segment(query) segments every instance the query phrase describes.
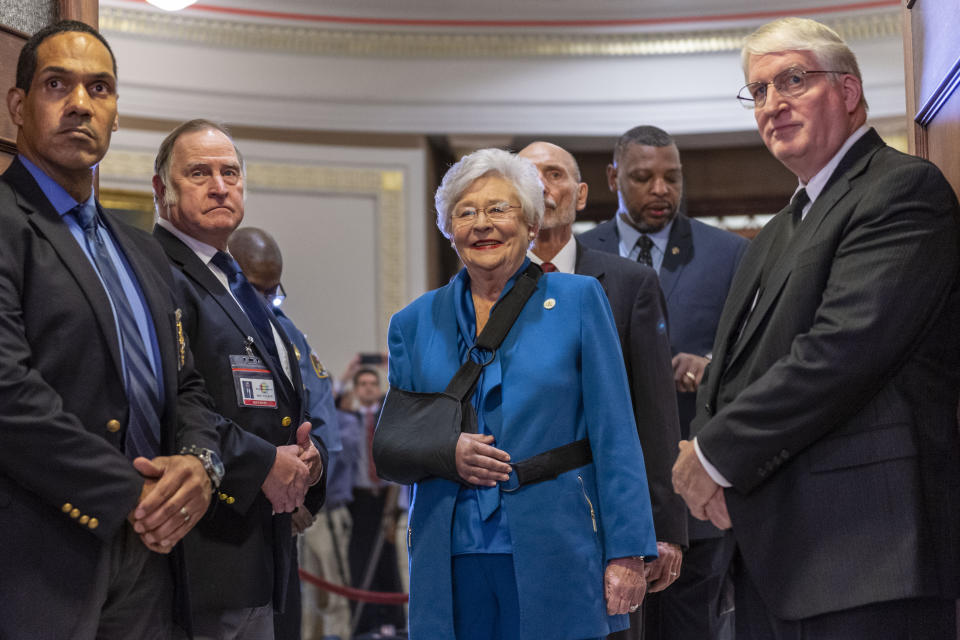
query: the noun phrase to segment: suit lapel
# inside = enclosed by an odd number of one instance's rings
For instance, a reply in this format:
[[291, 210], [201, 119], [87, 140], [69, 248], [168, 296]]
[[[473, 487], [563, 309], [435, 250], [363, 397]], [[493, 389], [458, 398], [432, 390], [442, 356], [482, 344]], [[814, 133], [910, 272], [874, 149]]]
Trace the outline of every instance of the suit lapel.
[[168, 311], [171, 306], [167, 295], [169, 288], [157, 272], [144, 253], [138, 249], [138, 243], [130, 229], [123, 224], [119, 224], [101, 210], [101, 216], [133, 270], [153, 322], [160, 358], [159, 366], [163, 379], [165, 402], [164, 406], [172, 406], [179, 386], [177, 378], [179, 367], [172, 364], [179, 361], [179, 345], [173, 341], [177, 329]]
[[[157, 225], [154, 230], [155, 237], [159, 240], [172, 260], [216, 302], [242, 335], [252, 337], [257, 335], [251, 322], [228, 290], [199, 258], [193, 250], [164, 228]], [[276, 379], [280, 381], [280, 389], [289, 396], [292, 389], [290, 380], [284, 373], [280, 364], [265, 350], [255, 343], [254, 345], [263, 361], [267, 364]], [[289, 360], [293, 351], [281, 328], [278, 333], [283, 337]], [[279, 326], [274, 319], [270, 319], [274, 327]], [[292, 364], [290, 368], [292, 373], [297, 364]], [[268, 318], [273, 314], [268, 311]]]
[[185, 273], [210, 295], [236, 327], [244, 336], [256, 336], [255, 330], [247, 317], [229, 292], [209, 269], [190, 248], [163, 227], [156, 226], [154, 234], [164, 247], [167, 253], [181, 269]]
[[659, 274], [660, 283], [665, 299], [669, 299], [685, 267], [693, 257], [693, 248], [691, 224], [688, 218], [681, 213], [676, 216], [670, 232], [665, 253]]
[[66, 269], [76, 281], [88, 301], [108, 347], [118, 375], [123, 379], [122, 363], [119, 345], [119, 339], [110, 301], [96, 271], [66, 224], [52, 206], [34, 179], [19, 161], [15, 160], [3, 176], [15, 187], [17, 202], [38, 234], [46, 239], [60, 257]]
[[[770, 271], [765, 289], [756, 306], [750, 314], [742, 333], [729, 357], [731, 364], [743, 351], [744, 347], [771, 310], [795, 265], [798, 254], [813, 243], [816, 233], [828, 215], [850, 190], [852, 180], [866, 169], [871, 156], [885, 144], [872, 128], [849, 150], [835, 170], [823, 191], [815, 201], [793, 235], [789, 243]], [[787, 224], [786, 210], [779, 213], [767, 226]], [[767, 241], [762, 260], [755, 269], [757, 281], [771, 243]], [[776, 235], [777, 227], [771, 227], [771, 232], [767, 237], [771, 239]]]
[[604, 251], [615, 253], [619, 255], [619, 233], [616, 224], [616, 213], [614, 218], [600, 224], [597, 228], [596, 240], [604, 245]]
[[575, 274], [591, 276], [599, 280], [608, 296], [607, 286], [604, 267], [592, 258], [593, 252], [583, 247], [579, 240], [575, 240], [576, 244], [576, 249]]

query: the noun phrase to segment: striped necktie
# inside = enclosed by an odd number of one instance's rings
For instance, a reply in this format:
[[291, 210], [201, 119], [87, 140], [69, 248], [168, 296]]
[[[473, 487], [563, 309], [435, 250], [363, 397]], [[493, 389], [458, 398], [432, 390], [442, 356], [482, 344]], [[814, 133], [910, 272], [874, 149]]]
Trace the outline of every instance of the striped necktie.
[[96, 206], [89, 201], [77, 206], [72, 212], [83, 230], [86, 243], [115, 311], [118, 325], [124, 372], [124, 381], [129, 403], [129, 421], [125, 437], [125, 453], [132, 459], [138, 456], [153, 458], [160, 454], [160, 424], [161, 402], [158, 383], [132, 309], [121, 282], [116, 265], [110, 255], [102, 235], [106, 230], [102, 227]]

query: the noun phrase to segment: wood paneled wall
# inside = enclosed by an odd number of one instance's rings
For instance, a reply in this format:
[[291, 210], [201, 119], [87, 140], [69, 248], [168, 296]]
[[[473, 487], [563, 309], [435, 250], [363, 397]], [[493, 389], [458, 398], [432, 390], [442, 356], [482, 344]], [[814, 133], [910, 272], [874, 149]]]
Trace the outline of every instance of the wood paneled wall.
[[960, 17], [955, 0], [905, 0], [904, 5], [904, 27], [907, 100], [907, 113], [910, 120], [910, 151], [928, 159], [939, 166], [956, 191], [960, 194], [960, 121], [960, 42], [957, 36], [960, 31]]

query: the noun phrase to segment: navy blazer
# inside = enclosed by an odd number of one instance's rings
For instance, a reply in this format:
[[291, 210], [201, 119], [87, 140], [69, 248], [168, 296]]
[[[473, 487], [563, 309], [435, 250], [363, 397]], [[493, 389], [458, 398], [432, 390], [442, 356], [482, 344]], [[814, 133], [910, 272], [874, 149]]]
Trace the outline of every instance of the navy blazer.
[[638, 435], [643, 449], [657, 540], [687, 546], [687, 509], [682, 499], [672, 489], [672, 469], [680, 434], [665, 305], [656, 272], [650, 267], [603, 252], [586, 248], [577, 240], [575, 273], [597, 278], [603, 287], [609, 301], [617, 329], [627, 372]]
[[[196, 609], [233, 609], [259, 606], [272, 602], [278, 610], [285, 601], [289, 572], [297, 569], [290, 564], [292, 537], [289, 513], [273, 515], [271, 504], [260, 488], [275, 460], [277, 446], [295, 443], [296, 430], [305, 417], [300, 372], [293, 347], [279, 325], [275, 325], [285, 343], [293, 380], [288, 379], [273, 358], [252, 346], [272, 374], [278, 402], [277, 408], [239, 407], [228, 356], [245, 354], [246, 337], [256, 335], [250, 321], [226, 288], [188, 246], [164, 228], [157, 226], [153, 232], [168, 256], [183, 314], [183, 328], [194, 347], [197, 366], [219, 411], [242, 427], [221, 443], [225, 473], [216, 509], [183, 540], [190, 569], [190, 598]], [[325, 480], [311, 488], [305, 505], [316, 513], [324, 498]], [[317, 443], [325, 469], [328, 454], [322, 443]]]
[[[599, 637], [627, 626], [627, 616], [606, 616], [602, 577], [609, 558], [657, 554], [641, 447], [637, 437], [623, 362], [607, 299], [596, 279], [569, 274], [545, 273], [491, 362], [484, 371], [485, 382], [494, 381], [482, 411], [500, 412], [502, 428], [493, 433], [497, 445], [518, 461], [585, 437], [590, 439], [594, 462], [513, 493], [501, 493], [501, 506], [506, 510], [516, 572], [520, 611], [519, 637], [530, 640]], [[410, 635], [413, 640], [454, 640], [451, 564], [451, 527], [459, 483], [432, 477], [415, 485], [407, 539], [410, 562]], [[389, 333], [389, 379], [391, 386], [417, 392], [442, 392], [461, 365], [456, 308], [461, 296], [469, 295], [467, 273], [463, 269], [448, 285], [425, 294], [392, 317]]]
[[704, 454], [734, 486], [725, 492], [735, 538], [745, 564], [771, 610], [780, 618], [797, 619], [889, 600], [924, 597], [956, 598], [960, 591], [960, 448], [956, 412], [960, 380], [960, 248], [960, 208], [949, 184], [933, 164], [892, 150], [872, 129], [851, 147], [766, 277], [764, 291], [753, 305], [761, 272], [774, 238], [790, 214], [781, 211], [755, 238], [734, 280], [717, 334], [712, 365], [698, 394], [698, 413], [693, 426]]
[[[742, 237], [687, 217], [681, 213], [675, 217], [669, 236], [667, 247], [659, 274], [660, 285], [666, 300], [669, 323], [670, 341], [674, 355], [681, 352], [704, 356], [711, 352], [721, 311], [738, 265], [749, 243]], [[583, 246], [619, 255], [619, 234], [615, 219], [610, 219], [578, 237]], [[695, 393], [682, 393], [677, 394], [682, 438], [689, 436], [689, 424], [695, 413]]]
[[[100, 558], [138, 501], [144, 481], [121, 450], [128, 412], [117, 331], [110, 303], [97, 273], [70, 231], [24, 166], [15, 159], [0, 180], [0, 375], [0, 575], [5, 586], [0, 603], [0, 638], [56, 639], [74, 637], [81, 617], [99, 608], [109, 568]], [[214, 412], [193, 365], [190, 349], [178, 337], [176, 308], [169, 269], [161, 249], [148, 235], [105, 213], [103, 219], [134, 272], [156, 332], [164, 390], [161, 424], [161, 455], [170, 455], [191, 444], [219, 451], [218, 429], [230, 426]], [[170, 558], [182, 596], [183, 561], [178, 544]], [[179, 622], [188, 624], [180, 600]]]
[[[666, 299], [672, 354], [685, 353], [704, 356], [710, 353], [727, 293], [739, 263], [749, 243], [742, 237], [687, 217], [681, 213], [675, 217], [659, 275], [661, 288]], [[579, 236], [579, 240], [584, 246], [619, 255], [619, 232], [614, 218]], [[689, 439], [690, 425], [696, 412], [696, 393], [675, 391], [680, 423], [680, 438]], [[720, 531], [707, 522], [698, 520], [690, 516], [688, 520], [690, 539], [702, 539], [720, 536]]]

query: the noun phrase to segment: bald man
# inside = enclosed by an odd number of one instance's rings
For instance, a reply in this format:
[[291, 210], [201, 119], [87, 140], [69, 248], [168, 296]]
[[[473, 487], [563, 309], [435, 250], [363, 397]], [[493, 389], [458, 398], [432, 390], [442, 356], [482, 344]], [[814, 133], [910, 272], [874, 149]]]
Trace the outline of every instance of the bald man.
[[[592, 276], [600, 281], [606, 293], [615, 317], [628, 376], [638, 433], [643, 449], [658, 541], [658, 558], [645, 565], [650, 592], [661, 591], [678, 577], [682, 559], [681, 547], [687, 544], [687, 518], [682, 504], [672, 490], [670, 470], [680, 436], [669, 341], [666, 329], [665, 305], [656, 274], [651, 267], [582, 246], [573, 235], [572, 227], [577, 212], [586, 206], [588, 186], [581, 181], [578, 165], [572, 155], [562, 148], [551, 143], [538, 141], [530, 144], [518, 153], [537, 165], [544, 186], [545, 206], [544, 218], [529, 257], [543, 266], [545, 272], [558, 271]], [[632, 615], [630, 634], [634, 638], [640, 618]]]

